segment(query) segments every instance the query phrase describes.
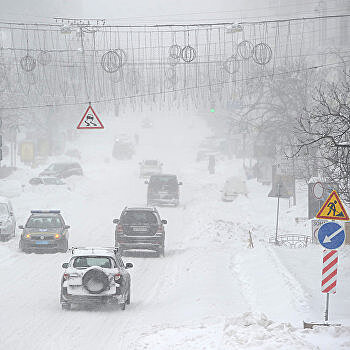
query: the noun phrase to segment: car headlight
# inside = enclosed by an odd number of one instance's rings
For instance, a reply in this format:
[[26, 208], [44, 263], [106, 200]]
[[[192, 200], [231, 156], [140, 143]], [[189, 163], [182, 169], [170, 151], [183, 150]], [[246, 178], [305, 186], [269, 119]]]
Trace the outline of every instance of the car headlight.
[[55, 234], [54, 238], [56, 239], [60, 239], [61, 238], [61, 234]]
[[30, 239], [31, 237], [31, 235], [29, 234], [27, 234], [24, 236], [26, 239]]

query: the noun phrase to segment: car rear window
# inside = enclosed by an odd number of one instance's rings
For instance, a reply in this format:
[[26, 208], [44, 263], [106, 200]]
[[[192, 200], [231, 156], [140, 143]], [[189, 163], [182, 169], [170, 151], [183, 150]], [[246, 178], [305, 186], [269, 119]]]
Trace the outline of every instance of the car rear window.
[[135, 210], [131, 211], [127, 211], [122, 214], [121, 219], [121, 223], [123, 224], [130, 225], [151, 224], [156, 224], [158, 223], [156, 215], [152, 212], [148, 211], [138, 211]]
[[145, 165], [154, 166], [158, 165], [158, 161], [156, 160], [146, 160], [144, 163]]
[[58, 216], [34, 216], [30, 217], [26, 225], [27, 228], [59, 228], [63, 226], [62, 222]]
[[97, 266], [103, 268], [111, 268], [112, 266], [111, 259], [107, 257], [95, 256], [80, 256], [82, 257], [77, 257], [74, 259], [73, 266], [75, 268], [88, 268], [93, 266]]
[[165, 189], [176, 190], [178, 186], [178, 182], [176, 177], [174, 176], [168, 176], [164, 177], [160, 176], [151, 176], [149, 184], [150, 184], [152, 188], [162, 190], [160, 189]]

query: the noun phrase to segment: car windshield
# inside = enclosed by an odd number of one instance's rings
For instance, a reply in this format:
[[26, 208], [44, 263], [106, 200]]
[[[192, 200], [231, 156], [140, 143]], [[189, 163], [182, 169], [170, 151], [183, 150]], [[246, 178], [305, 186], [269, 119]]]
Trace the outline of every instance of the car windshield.
[[1, 216], [8, 215], [9, 211], [8, 213], [8, 207], [6, 203], [0, 203], [0, 214]]
[[30, 217], [26, 225], [27, 228], [59, 228], [63, 226], [61, 221], [59, 217], [57, 216], [33, 216], [31, 217]]
[[144, 163], [145, 165], [150, 166], [156, 166], [158, 165], [158, 161], [156, 160], [146, 160]]
[[121, 223], [124, 224], [129, 225], [150, 224], [157, 224], [157, 219], [155, 214], [149, 211], [134, 210], [130, 211], [125, 211], [121, 218]]
[[48, 170], [57, 171], [62, 170], [66, 168], [67, 164], [61, 163], [54, 163], [50, 165], [46, 170]]
[[170, 177], [168, 176], [164, 177], [159, 176], [155, 177], [152, 177], [150, 180], [150, 184], [152, 189], [159, 190], [176, 190], [178, 186], [178, 183], [176, 177], [172, 176]]
[[110, 258], [101, 256], [82, 256], [74, 258], [73, 267], [76, 268], [88, 268], [93, 266], [97, 266], [103, 268], [111, 268], [112, 264]]

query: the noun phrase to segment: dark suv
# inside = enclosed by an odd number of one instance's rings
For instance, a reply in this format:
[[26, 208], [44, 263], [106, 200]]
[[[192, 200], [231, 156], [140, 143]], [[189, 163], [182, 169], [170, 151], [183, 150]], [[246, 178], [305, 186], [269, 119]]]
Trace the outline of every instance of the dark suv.
[[71, 162], [73, 163], [53, 163], [46, 169], [39, 174], [39, 176], [54, 177], [61, 178], [65, 178], [74, 175], [83, 175], [83, 172], [81, 167], [79, 163], [75, 162]]
[[165, 220], [161, 220], [160, 216], [156, 208], [126, 208], [121, 213], [120, 219], [114, 219], [113, 223], [117, 224], [115, 231], [115, 246], [119, 248], [120, 255], [124, 250], [133, 249], [157, 250], [158, 255], [164, 255], [164, 249], [165, 235], [164, 226], [168, 222]]
[[179, 185], [182, 185], [182, 182], [178, 182], [177, 175], [166, 175], [160, 174], [158, 175], [152, 175], [149, 180], [150, 181], [145, 181], [145, 184], [148, 184], [147, 197], [147, 206], [158, 205], [168, 205], [179, 206]]
[[23, 230], [18, 247], [23, 251], [27, 253], [34, 251], [34, 252], [43, 251], [66, 252], [68, 249], [68, 230], [71, 226], [66, 225], [61, 215], [59, 210], [33, 210], [24, 227], [20, 224], [19, 228]]

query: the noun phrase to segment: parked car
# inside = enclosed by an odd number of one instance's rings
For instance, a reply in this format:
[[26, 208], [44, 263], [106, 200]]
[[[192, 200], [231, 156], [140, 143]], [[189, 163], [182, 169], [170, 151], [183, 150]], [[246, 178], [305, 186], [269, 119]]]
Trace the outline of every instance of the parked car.
[[39, 174], [39, 176], [63, 178], [65, 178], [69, 177], [73, 175], [77, 175], [79, 176], [83, 175], [83, 171], [82, 168], [79, 163], [75, 162], [69, 162], [65, 163], [61, 162], [63, 163], [53, 163], [46, 169]]
[[61, 178], [52, 177], [36, 177], [29, 180], [29, 184], [34, 185], [64, 185], [67, 184], [60, 179]]
[[114, 143], [113, 148], [112, 154], [114, 158], [119, 159], [131, 159], [135, 152], [134, 143], [128, 138], [123, 135], [121, 136], [116, 138]]
[[68, 230], [71, 226], [66, 225], [62, 216], [59, 210], [32, 210], [31, 214], [26, 223], [25, 226], [21, 225], [18, 227], [23, 230], [19, 244], [19, 248], [26, 253], [43, 251], [58, 252], [66, 252], [68, 249], [68, 244], [69, 234]]
[[141, 162], [140, 163], [140, 177], [149, 177], [149, 176], [162, 173], [162, 169], [163, 163], [162, 163], [157, 160], [145, 160]]
[[238, 197], [239, 195], [243, 195], [247, 196], [248, 194], [247, 185], [246, 187], [246, 182], [238, 177], [231, 177], [226, 180], [226, 181], [223, 187], [222, 194], [222, 200], [225, 201], [232, 201]]
[[148, 182], [146, 179], [145, 184], [148, 184], [147, 197], [147, 206], [160, 205], [168, 205], [179, 206], [179, 187], [183, 182], [179, 182], [176, 175], [162, 174], [159, 175], [152, 175]]
[[130, 275], [126, 270], [134, 266], [130, 263], [124, 263], [116, 248], [87, 248], [72, 248], [72, 255], [69, 262], [61, 265], [65, 270], [61, 279], [61, 290], [60, 301], [62, 309], [69, 310], [73, 304], [119, 304], [122, 310], [125, 310], [126, 304], [130, 304]]
[[16, 228], [16, 221], [13, 210], [10, 200], [4, 197], [0, 197], [0, 240], [3, 241], [9, 240], [10, 238], [15, 236]]
[[167, 224], [167, 220], [162, 220], [156, 208], [142, 207], [144, 208], [126, 208], [121, 213], [120, 219], [114, 219], [112, 223], [116, 224], [115, 235], [115, 245], [118, 247], [121, 255], [126, 250], [131, 249], [154, 250], [160, 255], [165, 255], [165, 234], [164, 225]]

